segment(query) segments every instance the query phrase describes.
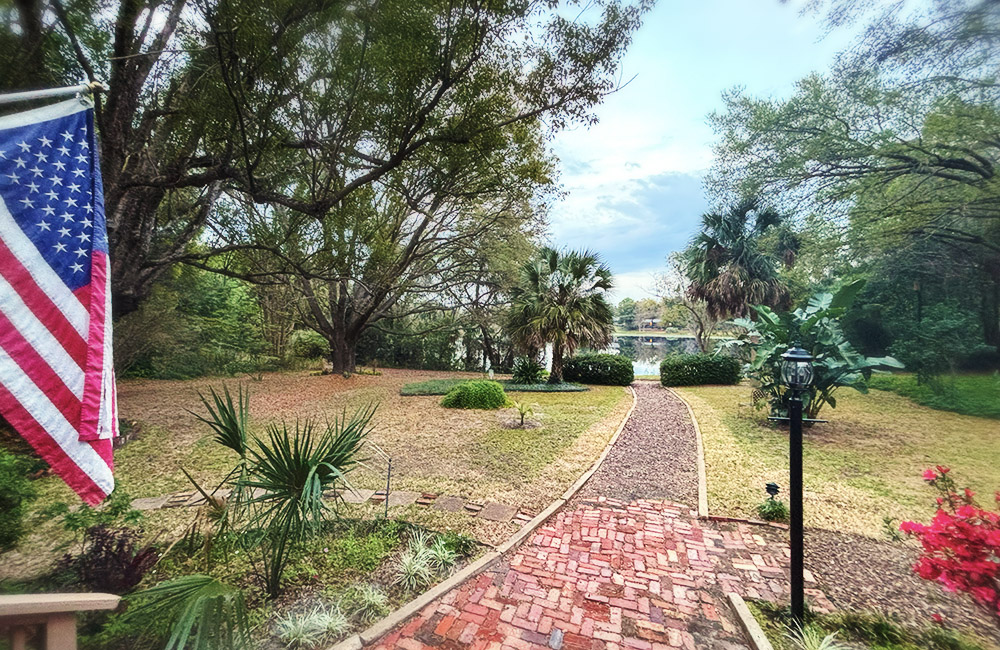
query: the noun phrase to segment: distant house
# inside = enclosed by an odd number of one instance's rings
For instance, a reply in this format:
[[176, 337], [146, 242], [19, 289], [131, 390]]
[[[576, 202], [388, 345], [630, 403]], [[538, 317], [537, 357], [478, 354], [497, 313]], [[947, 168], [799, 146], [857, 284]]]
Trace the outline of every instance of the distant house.
[[661, 319], [657, 318], [647, 318], [639, 321], [639, 330], [648, 329], [661, 329]]

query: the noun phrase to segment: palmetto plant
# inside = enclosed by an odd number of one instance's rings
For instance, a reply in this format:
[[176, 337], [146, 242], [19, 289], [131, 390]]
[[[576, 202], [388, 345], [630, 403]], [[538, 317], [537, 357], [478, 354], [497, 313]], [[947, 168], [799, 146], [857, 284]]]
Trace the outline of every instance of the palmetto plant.
[[751, 305], [765, 305], [778, 308], [786, 308], [789, 294], [777, 271], [781, 263], [790, 266], [800, 245], [794, 234], [782, 225], [783, 217], [775, 211], [760, 206], [758, 201], [749, 198], [735, 205], [725, 212], [706, 213], [702, 217], [701, 230], [681, 256], [681, 264], [684, 274], [690, 281], [688, 292], [693, 299], [704, 301], [709, 315], [717, 320], [750, 314]]
[[250, 639], [246, 605], [242, 592], [211, 577], [203, 575], [188, 575], [160, 583], [129, 598], [132, 603], [126, 614], [132, 621], [170, 620], [170, 630], [165, 650], [237, 650], [249, 647]]
[[596, 254], [586, 251], [569, 251], [561, 253], [547, 246], [541, 250], [537, 258], [522, 266], [520, 283], [512, 292], [513, 305], [508, 324], [512, 337], [524, 350], [537, 350], [552, 343], [552, 366], [549, 378], [550, 383], [562, 383], [563, 360], [582, 346], [602, 348], [610, 344], [613, 331], [613, 310], [605, 295], [613, 286], [611, 271]]
[[214, 431], [216, 442], [236, 452], [242, 458], [246, 457], [248, 437], [249, 405], [250, 394], [240, 385], [235, 403], [228, 387], [224, 385], [222, 395], [218, 394], [214, 388], [209, 387], [209, 393], [212, 399], [211, 403], [204, 394], [198, 394], [208, 413], [207, 417], [189, 410], [197, 419], [206, 424]]
[[239, 506], [244, 511], [247, 528], [263, 531], [263, 536], [256, 541], [264, 551], [264, 578], [269, 595], [275, 596], [279, 594], [281, 575], [291, 546], [319, 528], [327, 508], [323, 501], [323, 492], [333, 488], [338, 480], [347, 483], [346, 476], [359, 461], [358, 455], [369, 430], [377, 406], [369, 405], [348, 418], [346, 412], [332, 423], [318, 428], [310, 419], [290, 427], [284, 424], [268, 426], [267, 439], [248, 449], [246, 475], [242, 482], [243, 493], [249, 496]]

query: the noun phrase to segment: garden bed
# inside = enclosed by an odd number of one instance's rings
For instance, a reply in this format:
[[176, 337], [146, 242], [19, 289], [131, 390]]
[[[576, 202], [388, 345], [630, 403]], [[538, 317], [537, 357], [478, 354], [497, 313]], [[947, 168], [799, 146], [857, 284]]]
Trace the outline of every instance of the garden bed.
[[[407, 396], [443, 396], [455, 387], [471, 380], [466, 377], [461, 378], [450, 378], [434, 379], [406, 384], [400, 389], [400, 395]], [[550, 384], [546, 383], [530, 384], [515, 384], [511, 380], [497, 379], [506, 392], [543, 392], [547, 393], [560, 392], [583, 392], [590, 389], [586, 386], [575, 383], [568, 383]]]
[[[834, 641], [838, 648], [847, 648], [861, 650], [987, 650], [994, 647], [987, 641], [965, 633], [956, 632], [936, 625], [914, 626], [903, 625], [899, 621], [876, 614], [850, 611], [821, 615], [806, 614], [805, 635], [815, 640], [816, 645], [804, 645], [808, 648], [820, 648], [818, 641], [831, 634], [835, 634]], [[803, 646], [789, 638], [791, 631], [787, 609], [766, 601], [747, 601], [749, 609], [776, 650], [800, 650]]]

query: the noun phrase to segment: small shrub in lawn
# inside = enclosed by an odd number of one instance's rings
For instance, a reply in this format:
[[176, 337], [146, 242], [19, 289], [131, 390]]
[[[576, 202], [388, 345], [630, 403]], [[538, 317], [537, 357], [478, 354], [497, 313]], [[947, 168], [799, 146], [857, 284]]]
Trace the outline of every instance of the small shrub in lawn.
[[686, 354], [669, 356], [662, 361], [660, 367], [660, 381], [663, 386], [679, 386], [721, 384], [734, 384], [739, 382], [741, 375], [741, 366], [738, 360], [727, 356], [703, 354]]
[[347, 590], [341, 603], [342, 607], [363, 624], [369, 624], [379, 619], [389, 612], [389, 600], [385, 592], [376, 585], [368, 584], [357, 584]]
[[534, 415], [533, 409], [527, 404], [522, 402], [514, 401], [514, 407], [517, 409], [520, 419], [519, 425], [522, 429], [525, 425], [525, 418], [528, 416]]
[[625, 356], [610, 354], [580, 354], [569, 359], [564, 364], [563, 375], [564, 381], [600, 385], [626, 386], [634, 382], [634, 371], [631, 360]]
[[443, 544], [461, 557], [466, 557], [471, 555], [476, 548], [477, 542], [471, 537], [452, 531], [448, 531], [439, 535], [438, 539], [442, 540]]
[[545, 367], [536, 360], [528, 357], [521, 357], [516, 359], [513, 365], [511, 383], [528, 385], [542, 383], [545, 373]]
[[508, 399], [501, 384], [495, 381], [483, 380], [476, 380], [464, 383], [454, 387], [444, 397], [441, 402], [442, 406], [449, 408], [476, 409], [498, 409], [508, 404]]
[[787, 507], [782, 501], [773, 498], [769, 498], [758, 505], [758, 514], [764, 521], [780, 522], [784, 522], [788, 520], [789, 514]]
[[36, 490], [27, 476], [29, 469], [29, 461], [0, 449], [0, 551], [8, 550], [16, 546], [24, 532], [23, 523], [26, 506], [36, 495]]

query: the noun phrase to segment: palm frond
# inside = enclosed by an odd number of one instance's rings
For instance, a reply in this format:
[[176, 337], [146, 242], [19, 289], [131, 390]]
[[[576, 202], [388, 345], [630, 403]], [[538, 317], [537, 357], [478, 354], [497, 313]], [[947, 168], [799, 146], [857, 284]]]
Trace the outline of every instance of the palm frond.
[[206, 424], [215, 432], [215, 440], [220, 444], [238, 453], [242, 459], [246, 457], [248, 435], [247, 433], [249, 414], [249, 390], [244, 391], [243, 385], [239, 385], [237, 397], [235, 403], [228, 387], [224, 384], [222, 396], [210, 386], [209, 391], [212, 401], [199, 391], [198, 395], [209, 414], [207, 417], [189, 410], [197, 419]]

